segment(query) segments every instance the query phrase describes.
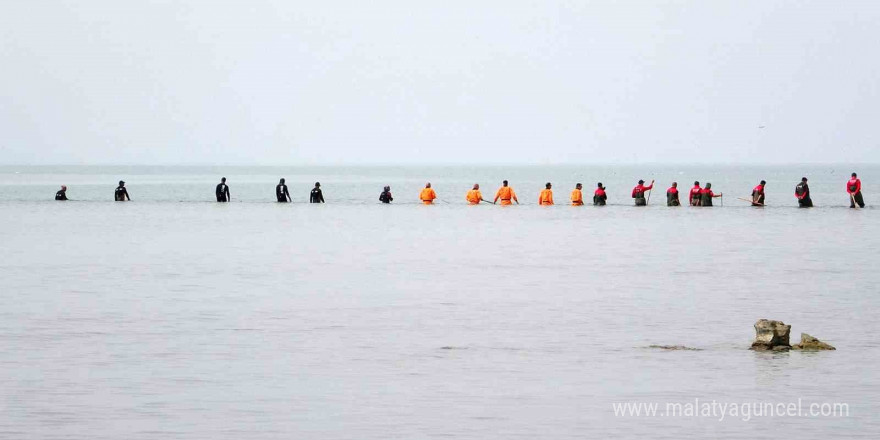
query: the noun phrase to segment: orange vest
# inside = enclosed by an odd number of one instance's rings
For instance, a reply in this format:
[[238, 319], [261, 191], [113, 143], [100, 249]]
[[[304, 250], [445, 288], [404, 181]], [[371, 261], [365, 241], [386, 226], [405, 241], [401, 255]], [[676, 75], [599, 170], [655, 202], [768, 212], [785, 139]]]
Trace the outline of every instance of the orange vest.
[[473, 189], [467, 192], [466, 199], [470, 204], [479, 204], [482, 199], [482, 195], [480, 191], [478, 190], [473, 190]]
[[583, 198], [582, 191], [577, 189], [574, 189], [571, 194], [571, 199], [572, 205], [583, 205]]
[[554, 205], [552, 191], [551, 189], [545, 189], [543, 190], [542, 190], [539, 196], [539, 204], [542, 205]]
[[511, 200], [516, 200], [516, 196], [513, 190], [510, 186], [506, 186], [508, 187], [503, 187], [499, 188], [496, 194], [496, 200], [501, 199], [501, 205], [510, 205], [512, 204]]
[[435, 191], [431, 188], [424, 188], [420, 194], [420, 199], [424, 204], [428, 205], [433, 203], [433, 201], [436, 197]]

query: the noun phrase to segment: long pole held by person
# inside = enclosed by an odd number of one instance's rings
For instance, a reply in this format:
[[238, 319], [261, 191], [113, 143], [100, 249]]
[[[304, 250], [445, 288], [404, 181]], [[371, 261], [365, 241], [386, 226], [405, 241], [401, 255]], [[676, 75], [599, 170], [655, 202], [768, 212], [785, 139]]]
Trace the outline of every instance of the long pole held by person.
[[851, 199], [852, 204], [854, 209], [860, 209], [860, 207], [858, 203], [857, 204], [853, 193], [850, 193]]
[[653, 186], [655, 181], [652, 178], [651, 185], [651, 189], [648, 190], [648, 194], [649, 193], [646, 201], [646, 205], [648, 205], [650, 201], [651, 193], [652, 195]]

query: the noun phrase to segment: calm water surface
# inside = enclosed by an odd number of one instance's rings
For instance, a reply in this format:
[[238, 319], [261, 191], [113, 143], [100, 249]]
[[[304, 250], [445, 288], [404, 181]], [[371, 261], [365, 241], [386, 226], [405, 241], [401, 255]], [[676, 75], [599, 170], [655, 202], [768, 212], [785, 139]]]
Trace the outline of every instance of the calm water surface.
[[[877, 438], [880, 404], [878, 297], [878, 211], [870, 206], [880, 199], [880, 168], [860, 168], [868, 209], [849, 210], [843, 189], [850, 167], [642, 167], [420, 168], [0, 168], [0, 369], [0, 438], [214, 439], [313, 438], [327, 439], [504, 438]], [[695, 399], [723, 402], [840, 402], [849, 404], [849, 417], [726, 417], [615, 417], [613, 402], [691, 402]], [[747, 351], [759, 317], [792, 323], [792, 343], [805, 331], [838, 347], [835, 352], [766, 354]], [[539, 190], [548, 179], [555, 184], [557, 202], [564, 201], [576, 180], [591, 189], [599, 179], [608, 185], [612, 205], [606, 207], [534, 206]], [[723, 206], [712, 208], [666, 208], [661, 194], [674, 178], [686, 189], [697, 178], [725, 194]], [[464, 192], [479, 181], [487, 198], [508, 177], [526, 206], [464, 206]], [[647, 208], [630, 207], [629, 191], [638, 178], [657, 178], [660, 189]], [[809, 176], [817, 209], [797, 210], [792, 191], [802, 174]], [[767, 208], [752, 208], [739, 201], [761, 179], [768, 180]], [[426, 207], [416, 203], [418, 189], [430, 179], [444, 203]], [[221, 174], [228, 177], [234, 203], [208, 203]], [[272, 204], [275, 182], [285, 176], [297, 204]], [[323, 183], [328, 203], [317, 207], [303, 203], [316, 179]], [[117, 180], [127, 180], [133, 203], [110, 203]], [[384, 184], [391, 184], [396, 200], [390, 207], [377, 203]], [[664, 351], [646, 348], [653, 344], [686, 345], [703, 351]], [[50, 201], [60, 184], [69, 185], [70, 203]]]

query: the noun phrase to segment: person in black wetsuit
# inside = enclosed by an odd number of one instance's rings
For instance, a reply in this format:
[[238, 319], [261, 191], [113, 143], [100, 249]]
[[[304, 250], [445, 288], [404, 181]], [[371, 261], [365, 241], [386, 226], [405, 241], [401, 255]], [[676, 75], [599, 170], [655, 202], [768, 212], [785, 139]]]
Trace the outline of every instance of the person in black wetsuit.
[[57, 201], [64, 201], [68, 200], [66, 193], [67, 187], [63, 185], [62, 185], [60, 191], [56, 192], [55, 199]]
[[597, 183], [597, 188], [594, 193], [593, 200], [593, 204], [596, 206], [606, 206], [607, 196], [606, 189], [601, 182]]
[[285, 179], [281, 178], [279, 183], [276, 187], [276, 195], [277, 201], [282, 203], [293, 202], [289, 194], [288, 189], [285, 183]]
[[380, 194], [379, 199], [382, 203], [389, 204], [393, 199], [392, 195], [390, 191], [390, 186], [385, 186], [383, 192]]
[[315, 186], [311, 191], [310, 196], [310, 203], [325, 203], [323, 196], [320, 183], [316, 181]]
[[130, 197], [125, 186], [125, 181], [119, 181], [119, 186], [115, 190], [114, 196], [116, 201], [126, 201], [126, 200], [130, 201]]
[[814, 207], [810, 196], [810, 190], [807, 181], [809, 180], [805, 177], [803, 177], [800, 183], [796, 185], [795, 191], [795, 195], [798, 201], [798, 206], [801, 208], [805, 208]]
[[217, 202], [226, 202], [231, 201], [231, 197], [228, 185], [226, 185], [226, 178], [222, 177], [220, 183], [216, 186], [215, 193]]

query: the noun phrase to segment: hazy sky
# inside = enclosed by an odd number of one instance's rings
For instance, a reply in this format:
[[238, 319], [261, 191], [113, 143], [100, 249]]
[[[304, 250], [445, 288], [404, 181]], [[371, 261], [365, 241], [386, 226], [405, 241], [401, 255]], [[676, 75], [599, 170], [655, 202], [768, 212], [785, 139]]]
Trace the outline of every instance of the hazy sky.
[[879, 162], [880, 70], [880, 2], [872, 1], [437, 1], [225, 1], [12, 0], [0, 2], [0, 164], [243, 164], [510, 163]]

